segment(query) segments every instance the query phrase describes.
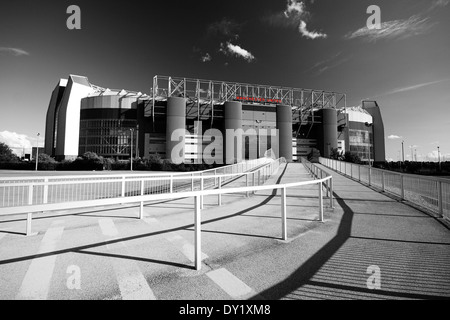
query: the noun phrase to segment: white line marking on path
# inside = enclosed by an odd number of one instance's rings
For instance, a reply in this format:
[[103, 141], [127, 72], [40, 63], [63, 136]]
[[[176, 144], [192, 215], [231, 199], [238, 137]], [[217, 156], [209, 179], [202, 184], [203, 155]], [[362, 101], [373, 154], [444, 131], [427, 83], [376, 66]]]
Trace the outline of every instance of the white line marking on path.
[[226, 269], [222, 268], [214, 270], [205, 274], [211, 279], [225, 291], [229, 295], [234, 298], [241, 298], [246, 295], [255, 293], [252, 289]]
[[[195, 260], [195, 246], [183, 237], [177, 234], [165, 234], [165, 238], [170, 242], [177, 248], [181, 248], [181, 252], [192, 262], [196, 261]], [[159, 228], [164, 229], [165, 227], [157, 219], [153, 218], [144, 218], [143, 220], [150, 225], [155, 225]], [[201, 260], [207, 259], [208, 255], [201, 251]]]
[[100, 227], [103, 235], [113, 237], [118, 235], [118, 231], [112, 219], [110, 218], [102, 218], [98, 220], [99, 224]]
[[[16, 297], [16, 299], [21, 300], [30, 299], [43, 300], [47, 300], [51, 280], [56, 261], [57, 255], [51, 255], [45, 257], [33, 259], [22, 282], [22, 284]], [[60, 221], [54, 221], [51, 226], [46, 232], [42, 240], [37, 254], [52, 252], [56, 247], [57, 242], [60, 240], [64, 230], [64, 226], [56, 226], [62, 222]]]
[[[113, 267], [119, 287], [121, 294], [122, 300], [157, 300], [141, 271], [134, 261], [122, 259], [113, 259], [112, 261]], [[103, 235], [108, 236], [114, 240], [119, 233], [112, 219], [110, 218], [103, 218], [98, 221]], [[124, 244], [121, 242], [118, 244], [125, 248]], [[112, 250], [111, 246], [107, 245], [108, 250]]]
[[116, 275], [122, 298], [122, 300], [157, 300], [153, 292], [149, 286], [145, 278], [139, 268], [133, 262], [127, 261], [115, 261], [113, 265]]

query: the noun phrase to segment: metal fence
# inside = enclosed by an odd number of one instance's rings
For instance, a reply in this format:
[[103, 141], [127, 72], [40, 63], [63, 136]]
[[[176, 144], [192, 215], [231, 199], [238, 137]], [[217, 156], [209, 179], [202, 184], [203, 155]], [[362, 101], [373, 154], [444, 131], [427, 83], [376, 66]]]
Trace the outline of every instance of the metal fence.
[[401, 173], [385, 170], [370, 167], [331, 159], [319, 158], [320, 163], [324, 165], [348, 176], [356, 180], [378, 188], [382, 191], [390, 193], [421, 207], [438, 214], [446, 219], [450, 219], [450, 179]]
[[[301, 157], [301, 162], [311, 175], [316, 179], [322, 179], [330, 177], [332, 177], [331, 175], [316, 165], [310, 162], [303, 157]], [[321, 187], [325, 188], [326, 194], [326, 198], [327, 196], [330, 200], [330, 207], [334, 209], [333, 188], [333, 180], [331, 179], [327, 179], [322, 183]]]
[[0, 214], [2, 207], [8, 207], [39, 204], [68, 202], [131, 196], [150, 194], [157, 194], [199, 190], [205, 187], [218, 186], [218, 180], [213, 178], [201, 179], [202, 176], [230, 175], [222, 178], [222, 184], [233, 178], [231, 175], [245, 172], [259, 167], [274, 160], [269, 158], [260, 158], [218, 168], [202, 171], [183, 173], [136, 173], [105, 175], [81, 175], [59, 176], [25, 177], [6, 177], [0, 178]]
[[[322, 170], [319, 168], [306, 162], [303, 164], [312, 169], [311, 173], [315, 176], [314, 180], [286, 184], [264, 185], [264, 183], [272, 174], [276, 172], [281, 165], [287, 161], [283, 158], [275, 160], [271, 160], [261, 165], [256, 169], [250, 172], [209, 175], [208, 176], [202, 175], [196, 177], [200, 179], [202, 186], [209, 179], [218, 179], [218, 187], [213, 189], [192, 191], [183, 191], [176, 193], [148, 194], [143, 194], [134, 196], [100, 199], [85, 201], [67, 202], [55, 204], [50, 204], [52, 203], [3, 208], [1, 215], [22, 214], [27, 212], [27, 235], [31, 235], [31, 223], [32, 213], [36, 212], [99, 206], [120, 204], [121, 203], [140, 203], [139, 218], [143, 219], [143, 206], [144, 202], [159, 200], [167, 200], [179, 198], [194, 198], [194, 241], [195, 245], [194, 260], [194, 265], [196, 270], [201, 269], [201, 211], [203, 207], [203, 196], [218, 195], [218, 205], [221, 205], [221, 197], [223, 194], [242, 193], [249, 194], [257, 191], [270, 190], [276, 190], [280, 189], [281, 193], [281, 239], [287, 240], [287, 189], [294, 187], [318, 184], [319, 220], [324, 222], [323, 211], [323, 186], [333, 186], [327, 182], [332, 180], [332, 176], [328, 174], [325, 178], [319, 179], [317, 175], [323, 175]], [[237, 176], [246, 176], [246, 186], [235, 188], [221, 188], [221, 178], [230, 179]], [[151, 178], [136, 179], [142, 184], [147, 179], [153, 179]], [[173, 177], [173, 179], [182, 179], [185, 177]], [[330, 205], [332, 208], [332, 197], [330, 196], [331, 201]], [[226, 169], [231, 171], [236, 169]], [[253, 183], [250, 187], [250, 181]]]

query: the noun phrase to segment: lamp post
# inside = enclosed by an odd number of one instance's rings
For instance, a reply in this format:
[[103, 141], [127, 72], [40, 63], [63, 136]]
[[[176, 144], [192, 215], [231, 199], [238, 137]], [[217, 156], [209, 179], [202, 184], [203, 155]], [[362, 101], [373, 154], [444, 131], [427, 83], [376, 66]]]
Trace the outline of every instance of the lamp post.
[[136, 129], [136, 156], [139, 160], [140, 159], [139, 146], [139, 141], [138, 143], [139, 135], [139, 124], [137, 124]]
[[130, 148], [130, 171], [133, 171], [133, 133], [134, 129], [132, 128], [130, 128], [130, 135], [131, 139]]
[[440, 154], [440, 147], [439, 146], [437, 147], [438, 151], [438, 159], [439, 171], [441, 171], [441, 167]]
[[38, 157], [39, 153], [38, 149], [39, 139], [40, 133], [37, 133], [36, 151], [35, 167], [35, 171], [39, 170], [38, 169]]
[[402, 140], [402, 165], [404, 162], [404, 140]]

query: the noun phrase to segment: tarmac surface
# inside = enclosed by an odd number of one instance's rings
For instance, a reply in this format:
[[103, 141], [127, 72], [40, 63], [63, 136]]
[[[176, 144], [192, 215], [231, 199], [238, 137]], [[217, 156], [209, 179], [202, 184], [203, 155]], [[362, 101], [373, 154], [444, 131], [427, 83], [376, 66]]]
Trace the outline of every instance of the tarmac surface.
[[[448, 227], [433, 217], [321, 166], [333, 175], [335, 201], [334, 208], [329, 208], [329, 200], [324, 198], [325, 222], [319, 222], [318, 192], [317, 185], [287, 189], [287, 221], [288, 241], [281, 240], [280, 194], [275, 192], [259, 192], [249, 197], [244, 194], [226, 195], [222, 197], [223, 206], [217, 207], [217, 196], [205, 197], [205, 207], [202, 211], [202, 269], [197, 271], [193, 269], [194, 246], [193, 217], [193, 199], [181, 199], [146, 204], [144, 220], [138, 220], [138, 207], [122, 206], [41, 213], [33, 219], [33, 230], [37, 235], [25, 237], [25, 216], [0, 217], [0, 299], [157, 299], [161, 300], [234, 299], [443, 299], [450, 299], [450, 233]], [[290, 163], [281, 167], [265, 184], [272, 184], [312, 180], [302, 164]], [[242, 181], [236, 180], [233, 185], [242, 185]]]

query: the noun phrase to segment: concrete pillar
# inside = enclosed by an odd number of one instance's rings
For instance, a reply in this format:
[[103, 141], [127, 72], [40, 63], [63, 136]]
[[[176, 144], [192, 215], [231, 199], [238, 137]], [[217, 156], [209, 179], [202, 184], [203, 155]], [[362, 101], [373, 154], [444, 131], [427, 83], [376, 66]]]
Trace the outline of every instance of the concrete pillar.
[[322, 116], [322, 138], [319, 144], [320, 151], [322, 156], [328, 158], [330, 154], [331, 149], [337, 148], [337, 113], [335, 109], [329, 108], [324, 108], [319, 111]]
[[[184, 154], [185, 146], [184, 148], [185, 135], [186, 109], [186, 99], [178, 97], [169, 97], [167, 100], [166, 127], [166, 159], [170, 159], [173, 163], [180, 163], [184, 161], [185, 153]], [[177, 154], [177, 159], [172, 159], [172, 151], [176, 146], [178, 150], [182, 139], [182, 146], [181, 151], [179, 157]], [[181, 134], [176, 135], [177, 141], [171, 141], [172, 133], [179, 129], [184, 130], [182, 134], [180, 130], [179, 131]]]
[[292, 134], [292, 110], [290, 106], [284, 105], [276, 105], [276, 127], [278, 130], [278, 139], [279, 153], [279, 157], [285, 157], [286, 161], [291, 162], [293, 153], [292, 142], [293, 135]]
[[[231, 164], [235, 161], [241, 161], [243, 156], [242, 149], [243, 142], [242, 133], [242, 103], [234, 101], [229, 101], [224, 103], [224, 130], [225, 128], [224, 137], [225, 144], [224, 151], [224, 160], [225, 164]], [[235, 135], [227, 135], [227, 129], [232, 129]]]

